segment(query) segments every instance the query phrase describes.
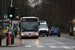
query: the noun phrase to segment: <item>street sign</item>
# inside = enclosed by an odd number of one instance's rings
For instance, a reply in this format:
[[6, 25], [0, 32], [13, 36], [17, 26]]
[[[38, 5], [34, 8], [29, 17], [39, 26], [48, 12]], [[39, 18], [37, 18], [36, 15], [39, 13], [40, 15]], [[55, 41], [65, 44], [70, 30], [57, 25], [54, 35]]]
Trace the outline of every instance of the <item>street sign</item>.
[[7, 15], [6, 13], [6, 17], [7, 19]]
[[7, 18], [7, 14], [4, 14], [4, 18]]
[[5, 15], [4, 13], [4, 17], [5, 19]]

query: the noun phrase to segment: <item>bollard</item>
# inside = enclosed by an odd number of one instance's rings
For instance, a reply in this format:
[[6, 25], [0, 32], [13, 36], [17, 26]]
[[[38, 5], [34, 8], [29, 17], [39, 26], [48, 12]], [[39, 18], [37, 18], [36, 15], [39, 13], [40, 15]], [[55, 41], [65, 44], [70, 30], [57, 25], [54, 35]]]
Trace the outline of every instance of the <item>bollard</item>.
[[8, 46], [8, 33], [6, 33], [6, 46]]
[[13, 43], [13, 38], [11, 34], [11, 46]]
[[13, 44], [14, 42], [14, 34], [13, 36]]
[[1, 34], [0, 36], [0, 46], [1, 44]]
[[11, 35], [12, 34], [8, 33], [8, 45], [10, 45], [10, 41]]
[[11, 37], [11, 46], [14, 42], [14, 37], [13, 30], [10, 31]]
[[13, 35], [11, 35], [11, 46], [13, 43]]

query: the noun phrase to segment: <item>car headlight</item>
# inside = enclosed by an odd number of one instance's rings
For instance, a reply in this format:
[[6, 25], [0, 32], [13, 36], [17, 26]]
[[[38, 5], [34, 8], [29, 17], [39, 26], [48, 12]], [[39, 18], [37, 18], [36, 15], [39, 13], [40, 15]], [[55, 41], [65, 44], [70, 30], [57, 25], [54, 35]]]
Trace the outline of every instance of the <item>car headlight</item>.
[[20, 34], [23, 35], [25, 34]]
[[39, 29], [38, 31], [40, 31]]
[[38, 33], [35, 35], [40, 35]]
[[47, 29], [46, 31], [48, 31]]

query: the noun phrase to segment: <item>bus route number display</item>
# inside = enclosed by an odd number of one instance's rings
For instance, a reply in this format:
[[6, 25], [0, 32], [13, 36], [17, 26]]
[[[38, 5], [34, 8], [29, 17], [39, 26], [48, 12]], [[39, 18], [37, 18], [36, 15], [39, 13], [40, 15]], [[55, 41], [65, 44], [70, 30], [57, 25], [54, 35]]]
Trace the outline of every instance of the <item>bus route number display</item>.
[[22, 21], [26, 21], [26, 19], [22, 19]]

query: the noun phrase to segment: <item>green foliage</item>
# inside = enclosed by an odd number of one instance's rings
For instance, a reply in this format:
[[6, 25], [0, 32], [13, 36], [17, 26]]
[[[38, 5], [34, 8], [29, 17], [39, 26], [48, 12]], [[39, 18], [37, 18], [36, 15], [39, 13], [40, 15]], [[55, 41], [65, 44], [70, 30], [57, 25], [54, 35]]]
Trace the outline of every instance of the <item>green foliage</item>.
[[[62, 30], [62, 26], [64, 29], [63, 28], [64, 32], [67, 32], [68, 31], [69, 25], [68, 22], [74, 18], [75, 18], [75, 0], [63, 0], [63, 5], [62, 5], [62, 0], [52, 0], [50, 1], [50, 0], [45, 1], [49, 3], [53, 1], [54, 4], [54, 9], [52, 10], [52, 4], [45, 4], [45, 2], [42, 3], [42, 5], [39, 5], [34, 7], [31, 7], [27, 4], [27, 0], [13, 0], [13, 7], [15, 7], [18, 8], [18, 13], [19, 13], [20, 17], [23, 17], [23, 16], [32, 16], [33, 15], [33, 16], [36, 16], [40, 18], [40, 20], [46, 20], [48, 22], [49, 25], [48, 25], [50, 29], [52, 27], [52, 23], [53, 23], [53, 26], [57, 26], [60, 27], [61, 30]], [[1, 6], [0, 8], [0, 20], [2, 18], [2, 0], [0, 0], [0, 6]], [[6, 2], [7, 4], [6, 4], [6, 9], [7, 11], [6, 12], [8, 13], [8, 8], [10, 6], [10, 1], [9, 0], [6, 0]], [[52, 11], [54, 10], [54, 13], [52, 14]], [[62, 8], [63, 8], [63, 11], [62, 11]], [[54, 18], [52, 19], [52, 17]], [[62, 13], [64, 13], [62, 14]], [[52, 16], [52, 15], [54, 15]], [[5, 3], [4, 3], [5, 4]], [[62, 7], [63, 6], [63, 7]], [[5, 10], [5, 9], [4, 9]], [[5, 12], [5, 11], [4, 11]], [[53, 17], [54, 16], [54, 17]], [[53, 22], [54, 21], [54, 22]]]

